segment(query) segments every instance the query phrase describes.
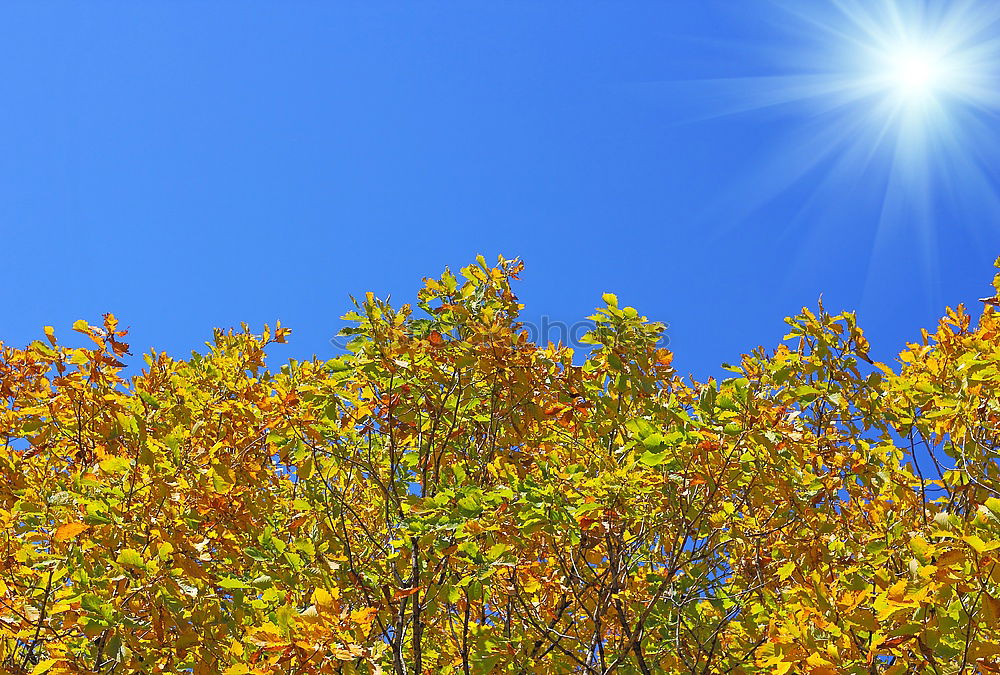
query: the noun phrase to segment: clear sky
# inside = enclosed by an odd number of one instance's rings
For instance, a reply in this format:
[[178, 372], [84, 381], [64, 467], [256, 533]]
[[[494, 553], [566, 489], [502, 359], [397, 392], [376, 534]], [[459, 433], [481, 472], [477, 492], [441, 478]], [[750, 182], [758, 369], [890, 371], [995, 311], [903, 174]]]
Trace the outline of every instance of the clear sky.
[[410, 300], [423, 277], [471, 262], [475, 254], [521, 256], [528, 266], [520, 290], [527, 318], [572, 321], [588, 315], [606, 290], [668, 325], [680, 370], [704, 376], [757, 344], [775, 345], [784, 331], [783, 317], [823, 297], [828, 309], [856, 308], [880, 357], [888, 358], [951, 305], [988, 295], [1000, 241], [995, 187], [1000, 166], [993, 67], [996, 12], [989, 3], [898, 1], [910, 10], [922, 6], [911, 32], [906, 15], [884, 30], [922, 46], [949, 30], [948, 53], [975, 48], [958, 66], [907, 57], [900, 76], [910, 86], [929, 69], [946, 70], [926, 122], [886, 113], [885, 82], [858, 80], [859, 55], [877, 42], [888, 13], [863, 13], [863, 3], [691, 0], [606, 2], [161, 1], [52, 2], [7, 0], [0, 8], [0, 243], [5, 281], [0, 300], [0, 339], [18, 345], [40, 336], [46, 323], [65, 336], [74, 320], [112, 311], [132, 330], [133, 353], [155, 346], [179, 355], [201, 347], [213, 327], [280, 320], [294, 329], [292, 342], [275, 357], [333, 356], [330, 342], [351, 295], [368, 292]]

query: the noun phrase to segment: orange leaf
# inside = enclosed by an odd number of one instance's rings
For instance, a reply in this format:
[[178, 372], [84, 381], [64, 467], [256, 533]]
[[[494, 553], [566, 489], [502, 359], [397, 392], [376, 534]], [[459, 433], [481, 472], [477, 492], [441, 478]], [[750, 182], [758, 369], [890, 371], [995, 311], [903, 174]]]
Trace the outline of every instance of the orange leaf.
[[63, 541], [74, 538], [90, 527], [88, 525], [78, 522], [72, 522], [61, 525], [56, 531], [53, 537], [55, 541]]
[[400, 589], [395, 592], [393, 596], [393, 600], [398, 600], [412, 595], [420, 591], [420, 586], [408, 589]]

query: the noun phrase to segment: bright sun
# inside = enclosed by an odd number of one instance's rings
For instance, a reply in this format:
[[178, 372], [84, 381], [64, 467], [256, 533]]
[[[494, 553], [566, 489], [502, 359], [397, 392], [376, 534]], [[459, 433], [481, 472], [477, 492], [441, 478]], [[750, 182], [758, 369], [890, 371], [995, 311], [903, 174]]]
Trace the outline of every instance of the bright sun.
[[[840, 209], [858, 209], [876, 199], [882, 202], [876, 218], [864, 222], [876, 230], [873, 246], [887, 248], [891, 236], [918, 236], [922, 264], [929, 265], [937, 255], [935, 226], [949, 207], [964, 209], [974, 203], [1000, 214], [1000, 172], [994, 160], [1000, 145], [1000, 2], [993, 0], [761, 0], [782, 9], [773, 22], [784, 32], [759, 46], [760, 73], [696, 82], [678, 81], [674, 99], [706, 108], [701, 119], [774, 111], [770, 122], [787, 126], [786, 138], [758, 162], [733, 197], [750, 213], [788, 191], [811, 185], [793, 224], [825, 219]], [[997, 219], [981, 219], [993, 237]], [[751, 63], [748, 55], [740, 63], [738, 72]]]
[[927, 96], [932, 95], [940, 84], [941, 70], [940, 60], [931, 54], [914, 49], [902, 50], [893, 57], [889, 77], [892, 81], [893, 85], [901, 95], [909, 99], [921, 98]]

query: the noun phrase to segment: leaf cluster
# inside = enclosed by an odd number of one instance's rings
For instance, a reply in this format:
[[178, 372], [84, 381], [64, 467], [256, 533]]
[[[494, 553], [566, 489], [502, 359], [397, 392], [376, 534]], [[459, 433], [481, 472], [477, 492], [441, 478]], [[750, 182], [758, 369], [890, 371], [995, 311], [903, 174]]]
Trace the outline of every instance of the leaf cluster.
[[60, 345], [52, 329], [23, 349], [0, 345], [0, 662], [11, 673], [617, 673], [1000, 673], [1000, 318], [989, 302], [975, 324], [961, 306], [903, 351], [894, 367], [874, 362], [853, 314], [802, 310], [777, 349], [750, 351], [722, 381], [682, 379], [660, 341], [663, 328], [606, 293], [579, 355], [566, 345], [535, 345], [517, 321], [521, 307], [511, 287], [523, 266], [502, 258], [492, 267], [482, 257], [458, 273], [425, 280], [415, 309], [368, 296], [354, 304], [349, 354], [330, 360], [290, 361], [273, 371], [266, 364], [266, 348], [287, 338], [288, 328], [216, 332], [206, 351], [182, 360], [150, 351], [140, 375], [125, 376], [126, 335], [111, 314], [98, 326], [76, 322], [90, 347]]

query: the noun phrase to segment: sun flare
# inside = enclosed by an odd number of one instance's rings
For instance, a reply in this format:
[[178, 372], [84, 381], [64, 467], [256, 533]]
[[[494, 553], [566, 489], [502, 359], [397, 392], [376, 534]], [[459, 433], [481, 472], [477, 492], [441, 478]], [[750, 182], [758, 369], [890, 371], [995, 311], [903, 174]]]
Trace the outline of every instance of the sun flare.
[[957, 129], [960, 124], [968, 126], [969, 116], [1000, 113], [997, 79], [1000, 50], [996, 29], [1000, 20], [1000, 11], [988, 4], [960, 0], [948, 5], [931, 2], [899, 2], [895, 0], [880, 0], [863, 4], [841, 0], [835, 0], [836, 14], [829, 19], [836, 27], [827, 33], [827, 52], [842, 69], [839, 92], [828, 91], [828, 95], [854, 99], [858, 102], [872, 94], [881, 95], [886, 104], [857, 108], [857, 115], [867, 115], [870, 121], [897, 141], [912, 149], [968, 133], [968, 129]]
[[920, 241], [922, 265], [929, 270], [936, 255], [934, 241], [944, 207], [962, 209], [971, 204], [990, 204], [1000, 214], [1000, 171], [992, 160], [1000, 145], [1000, 4], [993, 0], [769, 0], [782, 10], [769, 26], [777, 29], [759, 49], [759, 72], [679, 84], [677, 90], [702, 121], [742, 114], [784, 125], [784, 136], [754, 161], [754, 171], [731, 188], [726, 204], [740, 204], [747, 218], [758, 209], [808, 182], [814, 186], [794, 217], [817, 225], [860, 203], [880, 202], [878, 221], [867, 224], [876, 234], [872, 249], [891, 250], [892, 236], [916, 237]]
[[878, 163], [923, 181], [927, 167], [953, 166], [948, 180], [956, 180], [955, 165], [982, 166], [974, 157], [982, 146], [1000, 139], [995, 122], [1000, 115], [1000, 4], [986, 0], [834, 0], [820, 3], [803, 3], [799, 0], [772, 0], [787, 12], [789, 36], [795, 35], [785, 51], [787, 72], [717, 81], [716, 88], [728, 90], [734, 102], [732, 113], [781, 107], [801, 111], [809, 133], [806, 143], [814, 148], [802, 155], [811, 167], [825, 158], [838, 159], [838, 166], [861, 172]]
[[909, 100], [914, 100], [933, 95], [940, 84], [943, 74], [943, 69], [940, 59], [930, 53], [916, 49], [902, 49], [891, 56], [890, 67], [887, 73], [887, 77], [900, 95]]

